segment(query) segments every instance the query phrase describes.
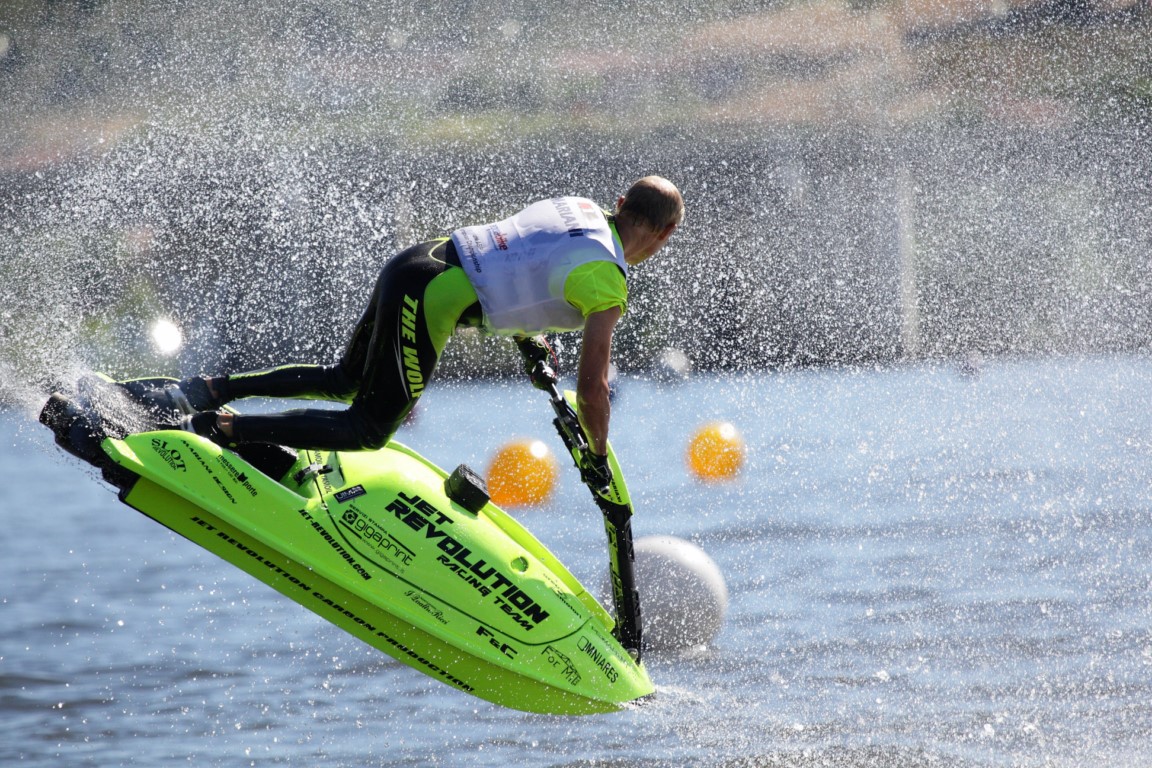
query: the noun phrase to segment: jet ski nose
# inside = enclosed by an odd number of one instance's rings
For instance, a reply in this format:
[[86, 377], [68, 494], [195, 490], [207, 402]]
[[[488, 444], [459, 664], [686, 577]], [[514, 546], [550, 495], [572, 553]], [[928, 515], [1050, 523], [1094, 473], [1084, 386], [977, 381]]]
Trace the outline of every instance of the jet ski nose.
[[39, 415], [39, 422], [57, 434], [68, 426], [75, 417], [72, 413], [77, 410], [68, 398], [59, 393], [53, 393], [43, 407]]
[[107, 461], [99, 446], [105, 435], [91, 420], [85, 410], [61, 393], [53, 393], [42, 409], [39, 418], [40, 423], [50, 428], [54, 434], [56, 443], [69, 453], [90, 463], [101, 465]]

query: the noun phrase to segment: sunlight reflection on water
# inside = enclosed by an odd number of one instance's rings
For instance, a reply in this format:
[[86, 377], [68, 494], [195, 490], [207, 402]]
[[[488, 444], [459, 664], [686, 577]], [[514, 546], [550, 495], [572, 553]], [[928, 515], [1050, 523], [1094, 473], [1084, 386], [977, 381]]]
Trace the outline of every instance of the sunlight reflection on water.
[[[11, 412], [3, 417], [0, 456], [14, 474], [0, 491], [6, 534], [1, 545], [0, 761], [30, 765], [152, 765], [180, 756], [204, 764], [324, 762], [333, 765], [704, 765], [843, 766], [1140, 764], [1152, 722], [1148, 709], [1152, 638], [1147, 597], [1152, 539], [1152, 417], [1144, 406], [1152, 365], [1142, 357], [994, 362], [973, 379], [943, 365], [877, 370], [798, 371], [744, 378], [695, 378], [681, 385], [625, 380], [614, 409], [613, 438], [637, 501], [636, 535], [669, 534], [695, 541], [721, 566], [732, 594], [728, 621], [710, 652], [688, 657], [648, 656], [658, 695], [652, 703], [603, 718], [559, 719], [511, 712], [468, 698], [400, 666], [126, 508], [89, 473], [51, 448], [48, 432]], [[495, 448], [514, 435], [552, 440], [547, 403], [528, 386], [443, 384], [427, 394], [418, 418], [399, 438], [441, 464], [484, 467]], [[516, 514], [595, 591], [605, 565], [601, 523], [574, 471], [564, 466], [554, 501]], [[704, 485], [693, 480], [683, 461], [687, 440], [696, 426], [715, 417], [733, 421], [748, 442], [748, 462], [737, 481]]]

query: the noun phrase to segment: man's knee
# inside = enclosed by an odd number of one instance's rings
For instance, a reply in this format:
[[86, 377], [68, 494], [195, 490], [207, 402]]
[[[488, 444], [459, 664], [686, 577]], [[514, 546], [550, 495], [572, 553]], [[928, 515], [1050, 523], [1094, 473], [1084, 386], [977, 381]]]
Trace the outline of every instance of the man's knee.
[[377, 450], [385, 446], [393, 437], [403, 420], [402, 416], [398, 419], [387, 418], [370, 412], [354, 404], [348, 412], [356, 438], [362, 450]]
[[360, 450], [378, 450], [384, 447], [389, 441], [389, 436], [384, 436], [377, 434], [368, 434], [359, 436], [360, 446]]
[[358, 392], [360, 381], [360, 377], [349, 370], [345, 363], [342, 361], [338, 364], [324, 367], [325, 377], [325, 387], [328, 393], [333, 399], [347, 402], [351, 402]]

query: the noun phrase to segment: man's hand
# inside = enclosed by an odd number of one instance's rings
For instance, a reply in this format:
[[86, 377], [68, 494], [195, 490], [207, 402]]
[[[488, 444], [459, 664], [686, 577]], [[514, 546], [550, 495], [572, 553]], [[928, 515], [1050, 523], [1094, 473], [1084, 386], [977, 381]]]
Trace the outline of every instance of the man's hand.
[[547, 391], [551, 384], [555, 384], [557, 380], [556, 371], [557, 366], [555, 354], [543, 335], [532, 337], [526, 337], [518, 336], [514, 338], [516, 344], [523, 358], [524, 370], [536, 388]]
[[607, 455], [593, 453], [591, 450], [585, 450], [581, 456], [579, 465], [582, 481], [598, 494], [603, 494], [608, 491], [612, 480], [612, 474]]

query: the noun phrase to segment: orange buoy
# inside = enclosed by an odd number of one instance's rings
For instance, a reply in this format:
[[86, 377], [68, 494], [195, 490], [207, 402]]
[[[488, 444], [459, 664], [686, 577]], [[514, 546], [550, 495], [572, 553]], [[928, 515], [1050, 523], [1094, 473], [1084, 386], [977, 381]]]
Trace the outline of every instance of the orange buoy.
[[696, 477], [705, 481], [727, 480], [736, 476], [742, 467], [745, 457], [745, 444], [737, 429], [730, 422], [718, 421], [701, 426], [694, 434], [690, 441], [687, 453], [687, 463], [689, 468]]
[[557, 475], [556, 460], [547, 445], [542, 440], [516, 440], [503, 446], [494, 456], [487, 473], [488, 490], [492, 501], [499, 506], [523, 506], [543, 503], [551, 496]]

